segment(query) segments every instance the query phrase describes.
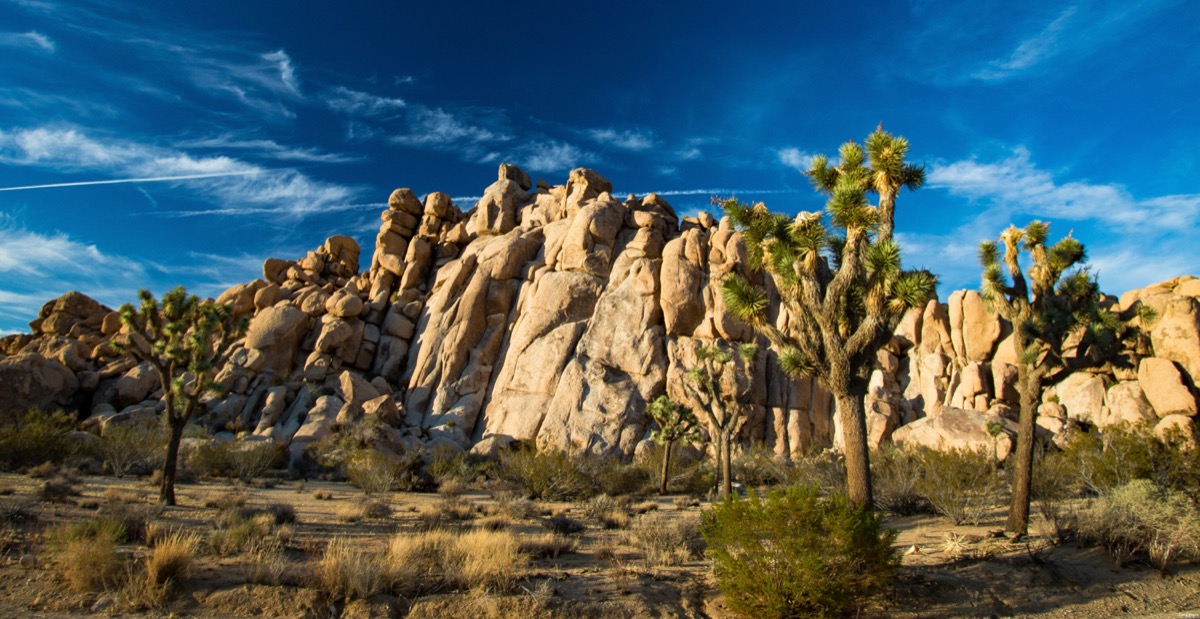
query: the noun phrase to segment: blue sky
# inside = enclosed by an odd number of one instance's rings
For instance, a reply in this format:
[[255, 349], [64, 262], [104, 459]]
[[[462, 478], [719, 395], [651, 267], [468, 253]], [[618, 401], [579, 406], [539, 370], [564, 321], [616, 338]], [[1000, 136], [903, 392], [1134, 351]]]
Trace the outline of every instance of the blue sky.
[[766, 2], [745, 6], [699, 0], [691, 3], [247, 2], [148, 3], [35, 0], [0, 0], [0, 332], [22, 331], [44, 301], [75, 288], [115, 307], [146, 286], [158, 293], [178, 283], [207, 296], [258, 276], [265, 257], [297, 258], [334, 233], [351, 234], [369, 251], [386, 197], [396, 187], [449, 192], [466, 211], [505, 160], [557, 185], [572, 167], [591, 166], [613, 181], [617, 193], [661, 192], [681, 213], [706, 208], [713, 193], [763, 201], [777, 211], [817, 210], [823, 203], [800, 172], [813, 153], [833, 153], [844, 139], [861, 139], [878, 124], [911, 140], [910, 159], [927, 164], [929, 185], [900, 199], [897, 225], [908, 265], [930, 268], [942, 277], [941, 294], [978, 284], [975, 246], [1007, 226], [1042, 217], [1085, 242], [1104, 289], [1116, 293], [1181, 274], [1200, 273], [1200, 186], [1196, 144], [1200, 142], [1200, 7], [1185, 0], [858, 3]]

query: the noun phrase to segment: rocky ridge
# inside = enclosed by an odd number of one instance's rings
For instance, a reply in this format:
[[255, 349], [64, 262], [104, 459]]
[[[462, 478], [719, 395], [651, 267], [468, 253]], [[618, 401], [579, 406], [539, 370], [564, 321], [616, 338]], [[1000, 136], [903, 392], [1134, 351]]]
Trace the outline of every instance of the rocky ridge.
[[[219, 296], [250, 324], [218, 380], [226, 394], [212, 397], [200, 422], [215, 434], [280, 443], [298, 457], [306, 445], [364, 418], [376, 418], [380, 443], [395, 450], [440, 443], [489, 454], [518, 440], [545, 449], [577, 449], [629, 458], [647, 443], [646, 403], [663, 394], [687, 402], [681, 382], [699, 347], [717, 341], [754, 342], [754, 332], [727, 313], [718, 290], [720, 279], [733, 270], [769, 288], [770, 282], [749, 271], [741, 236], [709, 213], [680, 218], [659, 195], [615, 199], [610, 182], [589, 169], [572, 170], [565, 185], [533, 184], [526, 172], [505, 163], [473, 209], [464, 213], [442, 192], [419, 198], [406, 188], [391, 193], [368, 267], [360, 272], [360, 248], [351, 237], [334, 236], [299, 260], [267, 259], [260, 279], [231, 288]], [[867, 404], [870, 441], [992, 448], [1001, 460], [1011, 450], [1015, 428], [1017, 357], [1008, 323], [990, 311], [977, 291], [961, 290], [907, 314], [890, 343], [878, 355]], [[0, 414], [11, 415], [30, 406], [73, 408], [96, 433], [112, 424], [152, 420], [163, 408], [152, 369], [120, 354], [107, 342], [123, 329], [115, 312], [74, 291], [44, 305], [29, 334], [0, 338]], [[1159, 319], [1140, 328], [1141, 342], [1097, 370], [1072, 374], [1048, 391], [1038, 422], [1051, 435], [1078, 423], [1103, 426], [1133, 420], [1194, 433], [1200, 365], [1200, 280], [1187, 276], [1126, 293], [1111, 303], [1154, 306]], [[743, 444], [759, 442], [786, 458], [837, 442], [832, 398], [813, 379], [785, 377], [774, 354], [761, 345]], [[774, 302], [771, 315], [780, 322], [790, 319]]]

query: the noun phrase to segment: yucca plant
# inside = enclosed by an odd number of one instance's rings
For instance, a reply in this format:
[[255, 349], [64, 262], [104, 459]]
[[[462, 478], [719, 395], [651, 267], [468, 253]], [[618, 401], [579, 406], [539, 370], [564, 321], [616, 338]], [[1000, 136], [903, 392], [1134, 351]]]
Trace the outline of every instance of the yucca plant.
[[[895, 201], [901, 188], [918, 189], [924, 182], [924, 167], [905, 162], [908, 141], [877, 128], [863, 146], [851, 141], [840, 146], [840, 161], [835, 167], [824, 155], [814, 157], [808, 175], [816, 188], [828, 196], [825, 212], [800, 212], [796, 217], [770, 212], [764, 204], [745, 205], [732, 198], [722, 205], [745, 242], [752, 267], [768, 273], [778, 294], [781, 308], [791, 319], [778, 322], [770, 310], [769, 293], [738, 274], [729, 275], [722, 283], [723, 298], [733, 313], [767, 338], [780, 357], [781, 367], [791, 375], [813, 375], [834, 396], [841, 421], [850, 500], [858, 506], [873, 506], [864, 404], [870, 375], [878, 350], [889, 340], [906, 309], [920, 307], [936, 294], [936, 277], [926, 270], [902, 270], [900, 246], [893, 240]], [[870, 205], [869, 194], [878, 196], [878, 205]]]
[[181, 285], [165, 294], [160, 304], [148, 290], [139, 291], [140, 305], [124, 304], [119, 311], [126, 335], [115, 342], [122, 351], [151, 364], [159, 378], [166, 410], [166, 420], [170, 429], [160, 485], [160, 504], [176, 505], [174, 489], [179, 448], [184, 428], [196, 412], [202, 395], [215, 389], [214, 377], [227, 359], [230, 344], [245, 330], [245, 321], [233, 318], [230, 306], [189, 295]]
[[[1086, 250], [1083, 244], [1069, 235], [1047, 246], [1050, 224], [1035, 220], [1023, 228], [1011, 226], [999, 235], [999, 240], [980, 243], [979, 257], [982, 268], [981, 296], [1003, 317], [1012, 323], [1015, 348], [1019, 353], [1018, 380], [1020, 407], [1012, 497], [1006, 530], [1021, 536], [1027, 532], [1030, 507], [1036, 413], [1045, 387], [1084, 367], [1105, 361], [1115, 352], [1121, 342], [1134, 334], [1128, 325], [1134, 318], [1153, 319], [1153, 310], [1139, 305], [1118, 313], [1101, 306], [1102, 297], [1096, 279], [1085, 265]], [[1021, 265], [1022, 249], [1028, 254], [1028, 277]]]
[[651, 432], [651, 439], [663, 448], [663, 460], [659, 493], [666, 494], [668, 484], [672, 451], [677, 442], [690, 443], [699, 439], [699, 430], [698, 421], [693, 411], [685, 405], [673, 401], [663, 394], [648, 405], [646, 411], [658, 427]]
[[757, 348], [752, 344], [743, 343], [735, 346], [725, 342], [719, 341], [710, 346], [702, 346], [696, 352], [697, 364], [688, 369], [684, 383], [685, 390], [700, 403], [699, 410], [711, 439], [716, 443], [717, 468], [719, 473], [722, 496], [729, 496], [732, 488], [731, 479], [731, 443], [746, 421], [745, 411], [752, 388], [752, 366], [757, 355]]

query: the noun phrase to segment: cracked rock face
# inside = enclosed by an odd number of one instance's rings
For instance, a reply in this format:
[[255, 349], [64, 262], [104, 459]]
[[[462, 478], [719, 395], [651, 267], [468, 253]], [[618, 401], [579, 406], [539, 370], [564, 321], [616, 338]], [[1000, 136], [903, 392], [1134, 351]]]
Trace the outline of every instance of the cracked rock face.
[[[718, 287], [721, 278], [734, 271], [773, 292], [770, 280], [750, 270], [741, 235], [708, 213], [682, 218], [658, 195], [615, 199], [612, 184], [593, 170], [574, 169], [563, 186], [536, 182], [516, 166], [501, 164], [497, 178], [467, 212], [439, 191], [420, 198], [406, 188], [392, 192], [365, 270], [360, 270], [360, 248], [351, 237], [335, 236], [297, 260], [266, 259], [262, 279], [235, 286], [219, 296], [250, 324], [217, 380], [226, 392], [208, 399], [202, 421], [213, 432], [242, 432], [290, 446], [295, 456], [314, 440], [367, 419], [378, 420], [392, 444], [448, 443], [486, 453], [514, 442], [630, 458], [648, 438], [647, 403], [662, 394], [687, 402], [682, 384], [699, 348], [717, 341], [756, 342], [756, 334], [726, 310]], [[993, 314], [975, 291], [959, 291], [907, 314], [876, 362], [866, 403], [869, 437], [876, 444], [892, 439], [933, 445], [987, 442], [1001, 459], [1008, 452], [986, 428], [1019, 406], [1011, 325]], [[46, 303], [28, 334], [0, 338], [0, 414], [10, 415], [30, 405], [67, 408], [115, 422], [156, 414], [160, 391], [153, 374], [106, 343], [122, 329], [116, 313], [78, 292]], [[1135, 419], [1192, 432], [1200, 359], [1200, 280], [1186, 276], [1122, 295], [1122, 307], [1138, 302], [1156, 308], [1160, 320], [1145, 328], [1149, 349], [1123, 352], [1125, 362], [1095, 373], [1070, 375], [1046, 395], [1042, 428], [1052, 432], [1080, 422], [1104, 425]], [[787, 377], [764, 340], [759, 347], [741, 444], [759, 443], [785, 458], [836, 444], [834, 401], [815, 379]], [[791, 319], [775, 298], [768, 314], [781, 326]]]

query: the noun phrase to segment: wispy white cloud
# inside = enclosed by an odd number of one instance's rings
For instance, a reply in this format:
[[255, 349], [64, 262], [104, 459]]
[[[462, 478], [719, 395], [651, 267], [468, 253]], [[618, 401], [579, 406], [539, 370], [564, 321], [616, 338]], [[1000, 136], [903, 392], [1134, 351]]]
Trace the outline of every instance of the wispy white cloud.
[[527, 170], [543, 172], [551, 172], [567, 170], [577, 167], [593, 156], [571, 144], [554, 140], [544, 140], [530, 143], [515, 150], [508, 158], [514, 161]]
[[334, 111], [353, 116], [364, 116], [373, 117], [387, 115], [402, 109], [406, 107], [406, 102], [400, 98], [382, 96], [350, 89], [343, 86], [338, 86], [324, 96], [324, 100], [327, 106]]
[[991, 162], [968, 160], [931, 164], [927, 190], [941, 190], [968, 201], [960, 221], [947, 221], [949, 229], [937, 232], [908, 232], [896, 234], [905, 253], [905, 265], [932, 268], [949, 287], [977, 286], [980, 274], [975, 258], [979, 241], [994, 239], [1008, 224], [1024, 225], [1034, 218], [1052, 222], [1054, 239], [1071, 232], [1074, 226], [1094, 231], [1082, 240], [1088, 248], [1091, 263], [1105, 291], [1120, 292], [1193, 271], [1200, 262], [1200, 247], [1188, 238], [1200, 222], [1200, 193], [1139, 198], [1120, 185], [1060, 179], [1035, 165], [1028, 150], [1018, 147], [1009, 158]]
[[54, 53], [57, 48], [56, 43], [47, 36], [36, 31], [23, 32], [25, 33], [5, 32], [0, 32], [0, 47], [17, 48], [29, 49], [49, 53]]
[[407, 116], [408, 127], [406, 133], [395, 135], [390, 138], [393, 143], [410, 146], [443, 147], [467, 144], [480, 144], [506, 141], [510, 139], [510, 135], [471, 122], [441, 108], [414, 107]]
[[1006, 57], [989, 62], [986, 66], [972, 73], [971, 78], [987, 81], [1003, 80], [1053, 58], [1064, 50], [1063, 34], [1069, 33], [1068, 29], [1077, 10], [1076, 6], [1070, 6], [1061, 13], [1042, 30], [1034, 35], [1021, 41]]
[[335, 153], [324, 152], [314, 148], [308, 148], [285, 146], [273, 140], [263, 139], [240, 139], [229, 133], [219, 136], [181, 141], [175, 145], [181, 148], [195, 148], [219, 150], [236, 150], [250, 152], [258, 156], [284, 161], [296, 161], [312, 163], [343, 163], [360, 161], [361, 157]]
[[[232, 206], [282, 210], [297, 215], [318, 213], [328, 206], [351, 202], [355, 192], [352, 188], [315, 180], [296, 170], [265, 168], [226, 156], [195, 157], [186, 152], [133, 142], [92, 138], [76, 128], [39, 128], [0, 132], [0, 164], [34, 166], [69, 172], [103, 172], [119, 177], [100, 181], [81, 181], [90, 184], [108, 184], [114, 182], [147, 182], [151, 179], [192, 183], [197, 193], [207, 196], [211, 201]], [[253, 213], [253, 209], [235, 210], [230, 214]]]
[[653, 148], [657, 143], [653, 132], [644, 130], [618, 130], [607, 128], [587, 130], [586, 134], [591, 140], [602, 145], [629, 151], [644, 151]]
[[294, 94], [300, 96], [300, 91], [299, 80], [289, 55], [281, 49], [261, 55], [263, 59], [270, 63], [274, 63], [279, 73], [279, 78], [283, 85]]
[[146, 272], [142, 265], [133, 260], [103, 252], [96, 245], [78, 241], [62, 233], [43, 233], [27, 230], [9, 215], [0, 214], [0, 322], [10, 323], [32, 319], [45, 301], [71, 290], [86, 290], [102, 302], [113, 304], [133, 299], [133, 293], [146, 282]]
[[953, 195], [986, 202], [993, 208], [999, 208], [1009, 213], [1068, 220], [1095, 220], [1115, 225], [1164, 230], [1180, 229], [1195, 226], [1200, 216], [1200, 194], [1166, 196], [1143, 200], [1135, 199], [1123, 186], [1112, 184], [1097, 184], [1080, 181], [1059, 182], [1049, 173], [1034, 166], [1028, 149], [1018, 147], [1010, 158], [990, 163], [968, 160], [933, 165], [928, 176], [929, 186], [945, 189]]
[[803, 173], [807, 172], [811, 167], [812, 154], [793, 147], [785, 147], [777, 151], [777, 155], [778, 161], [784, 165], [797, 171]]
[[1138, 26], [1181, 0], [1074, 0], [1066, 5], [1050, 3], [963, 3], [950, 0], [924, 0], [913, 4], [914, 17], [924, 26], [909, 35], [912, 71], [906, 73], [938, 83], [959, 85], [971, 82], [997, 83], [1034, 75], [1067, 72], [1071, 64], [1093, 58], [1107, 50], [1121, 50], [1122, 55], [1145, 47], [1122, 45], [1127, 37], [1142, 31]]

